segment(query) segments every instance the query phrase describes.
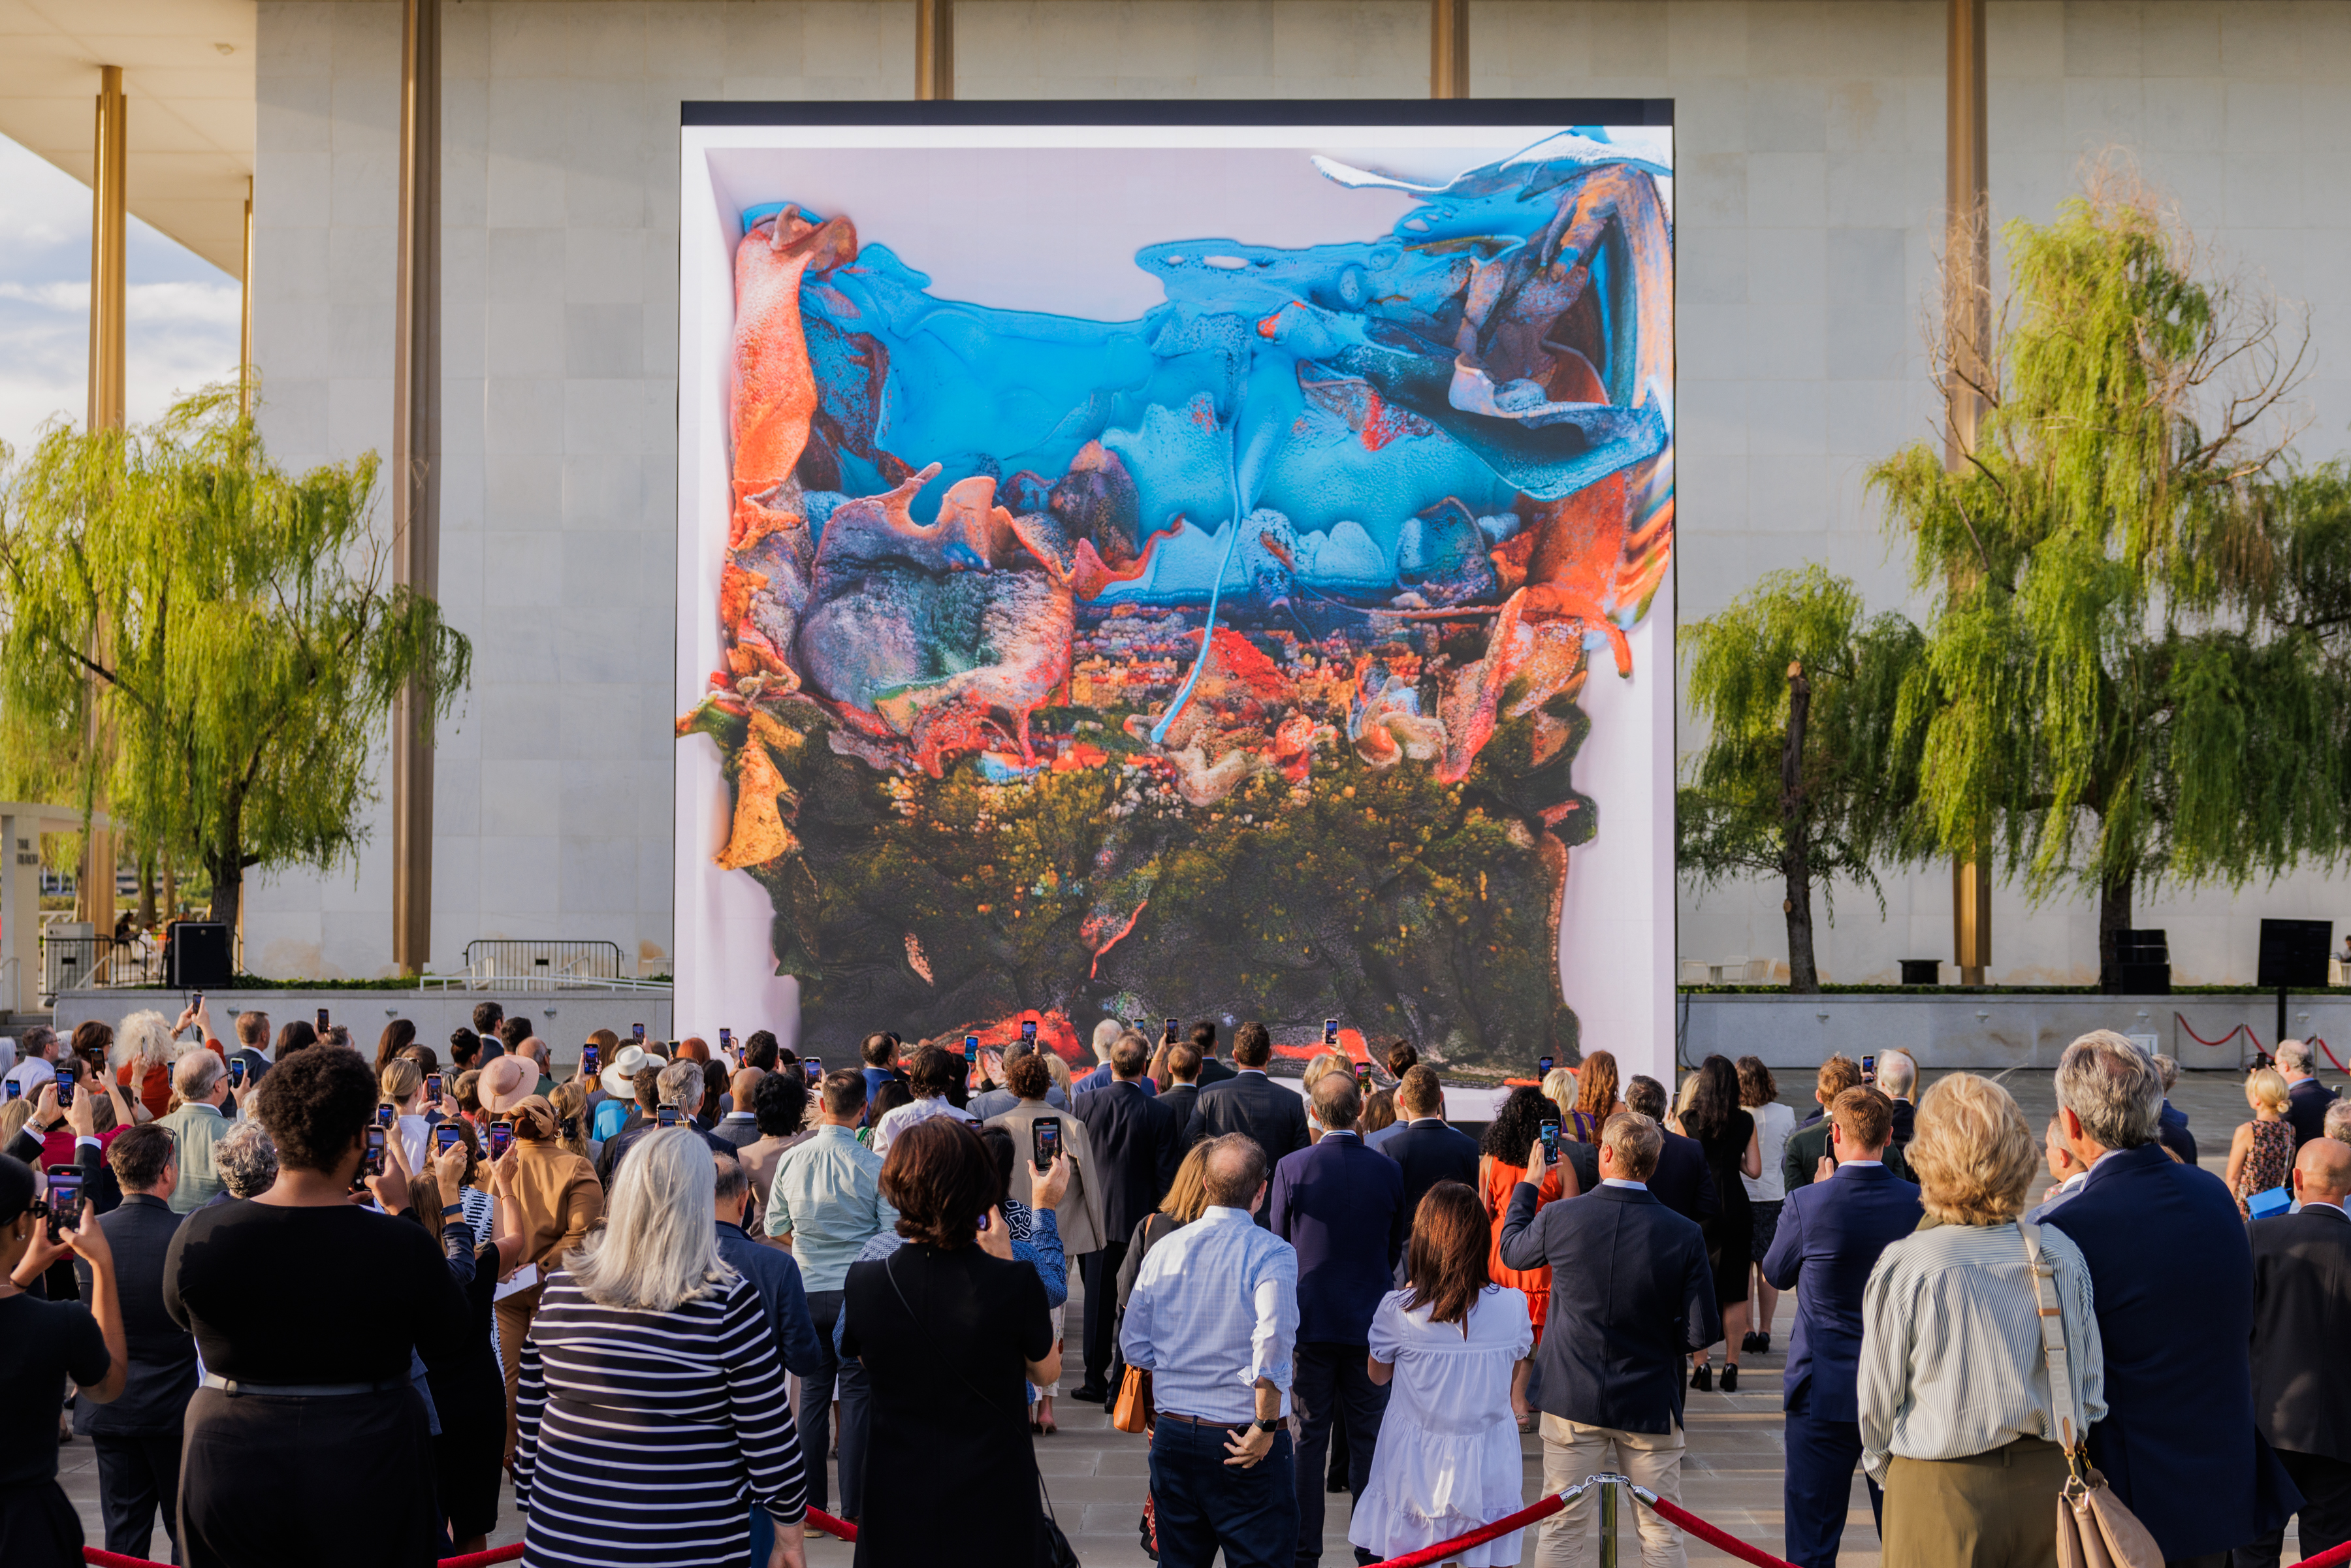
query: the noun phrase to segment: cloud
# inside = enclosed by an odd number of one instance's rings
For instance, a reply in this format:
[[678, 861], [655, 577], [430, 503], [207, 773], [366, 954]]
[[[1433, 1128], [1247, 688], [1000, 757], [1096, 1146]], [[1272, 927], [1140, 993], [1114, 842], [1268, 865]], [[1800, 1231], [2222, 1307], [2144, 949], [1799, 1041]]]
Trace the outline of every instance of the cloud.
[[[78, 426], [87, 410], [90, 195], [87, 187], [17, 144], [0, 137], [0, 439], [21, 454], [55, 418]], [[242, 290], [235, 280], [134, 217], [126, 238], [126, 370], [129, 417], [134, 422], [152, 420], [176, 397], [236, 375]]]

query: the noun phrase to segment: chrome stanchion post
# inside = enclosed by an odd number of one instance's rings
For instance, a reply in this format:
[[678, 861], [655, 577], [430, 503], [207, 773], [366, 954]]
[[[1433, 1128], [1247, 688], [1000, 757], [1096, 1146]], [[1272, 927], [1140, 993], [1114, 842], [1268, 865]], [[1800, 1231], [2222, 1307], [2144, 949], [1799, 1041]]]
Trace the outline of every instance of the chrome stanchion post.
[[1600, 1568], [1619, 1568], [1619, 1482], [1629, 1484], [1628, 1478], [1614, 1473], [1603, 1473], [1587, 1478], [1586, 1485], [1599, 1487], [1600, 1548], [1599, 1554]]

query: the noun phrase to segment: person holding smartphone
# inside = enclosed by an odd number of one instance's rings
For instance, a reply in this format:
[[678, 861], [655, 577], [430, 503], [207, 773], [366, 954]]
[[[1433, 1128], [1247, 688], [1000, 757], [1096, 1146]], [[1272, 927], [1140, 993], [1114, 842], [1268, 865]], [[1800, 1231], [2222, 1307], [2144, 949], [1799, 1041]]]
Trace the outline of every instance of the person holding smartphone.
[[173, 1085], [181, 1104], [153, 1124], [172, 1134], [181, 1166], [181, 1176], [167, 1200], [173, 1213], [191, 1214], [221, 1189], [221, 1179], [213, 1168], [212, 1149], [234, 1124], [224, 1111], [230, 1092], [229, 1071], [222, 1059], [208, 1051], [190, 1051], [173, 1068]]
[[[412, 1218], [410, 1186], [396, 1163], [366, 1182], [381, 1212], [350, 1201], [380, 1092], [364, 1059], [343, 1051], [302, 1050], [279, 1061], [253, 1098], [252, 1111], [276, 1144], [278, 1177], [254, 1199], [203, 1208], [186, 1218], [172, 1243], [163, 1271], [163, 1304], [174, 1322], [195, 1335], [206, 1374], [186, 1411], [180, 1544], [188, 1563], [330, 1562], [358, 1568], [410, 1568], [436, 1555], [433, 1488], [416, 1483], [432, 1467], [428, 1418], [410, 1376], [416, 1354], [431, 1368], [464, 1355], [469, 1336], [463, 1294], [430, 1229]], [[334, 1310], [288, 1313], [289, 1288]], [[351, 1499], [366, 1499], [364, 1528], [356, 1528]]]
[[[54, 1414], [62, 1405], [68, 1378], [94, 1405], [112, 1404], [127, 1387], [130, 1360], [110, 1246], [95, 1211], [83, 1202], [70, 1225], [56, 1224], [46, 1204], [36, 1207], [41, 1182], [28, 1165], [10, 1155], [0, 1155], [0, 1407], [15, 1414], [0, 1454], [0, 1559], [29, 1568], [78, 1568], [85, 1539], [78, 1514], [57, 1482], [59, 1440]], [[87, 1305], [49, 1301], [42, 1289], [43, 1277], [54, 1265], [78, 1256], [91, 1274]]]

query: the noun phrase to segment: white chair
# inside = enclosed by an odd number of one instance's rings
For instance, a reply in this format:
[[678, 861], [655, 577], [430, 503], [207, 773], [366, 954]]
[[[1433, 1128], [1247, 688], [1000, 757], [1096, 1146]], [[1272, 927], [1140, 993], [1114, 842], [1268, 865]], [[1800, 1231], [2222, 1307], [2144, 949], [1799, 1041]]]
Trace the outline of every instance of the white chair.
[[1679, 961], [1677, 984], [1685, 986], [1702, 986], [1713, 983], [1713, 975], [1709, 966], [1702, 960], [1683, 959]]
[[1710, 966], [1716, 984], [1735, 984], [1741, 983], [1749, 961], [1747, 956], [1734, 956], [1721, 960]]
[[1771, 980], [1774, 966], [1771, 959], [1762, 957], [1750, 957], [1744, 962], [1741, 977], [1742, 983], [1761, 983]]

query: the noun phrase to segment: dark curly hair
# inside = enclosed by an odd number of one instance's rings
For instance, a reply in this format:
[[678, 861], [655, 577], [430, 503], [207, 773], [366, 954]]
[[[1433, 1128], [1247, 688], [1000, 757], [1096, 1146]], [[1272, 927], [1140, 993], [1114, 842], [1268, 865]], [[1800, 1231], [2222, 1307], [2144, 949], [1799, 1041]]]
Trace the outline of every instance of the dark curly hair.
[[275, 1142], [281, 1168], [332, 1173], [353, 1149], [371, 1118], [380, 1097], [377, 1082], [363, 1058], [348, 1051], [304, 1049], [281, 1061], [266, 1074], [255, 1096], [254, 1113]]
[[949, 1117], [933, 1117], [905, 1129], [893, 1140], [878, 1180], [882, 1195], [898, 1211], [897, 1232], [909, 1240], [952, 1250], [975, 1243], [978, 1220], [998, 1199], [999, 1178], [994, 1162], [976, 1128]]
[[1537, 1088], [1521, 1087], [1512, 1091], [1489, 1125], [1481, 1142], [1481, 1152], [1510, 1166], [1523, 1166], [1530, 1149], [1539, 1136], [1541, 1122], [1560, 1120], [1559, 1107]]
[[752, 1109], [758, 1129], [763, 1136], [789, 1136], [801, 1130], [810, 1093], [804, 1081], [784, 1072], [771, 1072], [761, 1079], [752, 1096]]

